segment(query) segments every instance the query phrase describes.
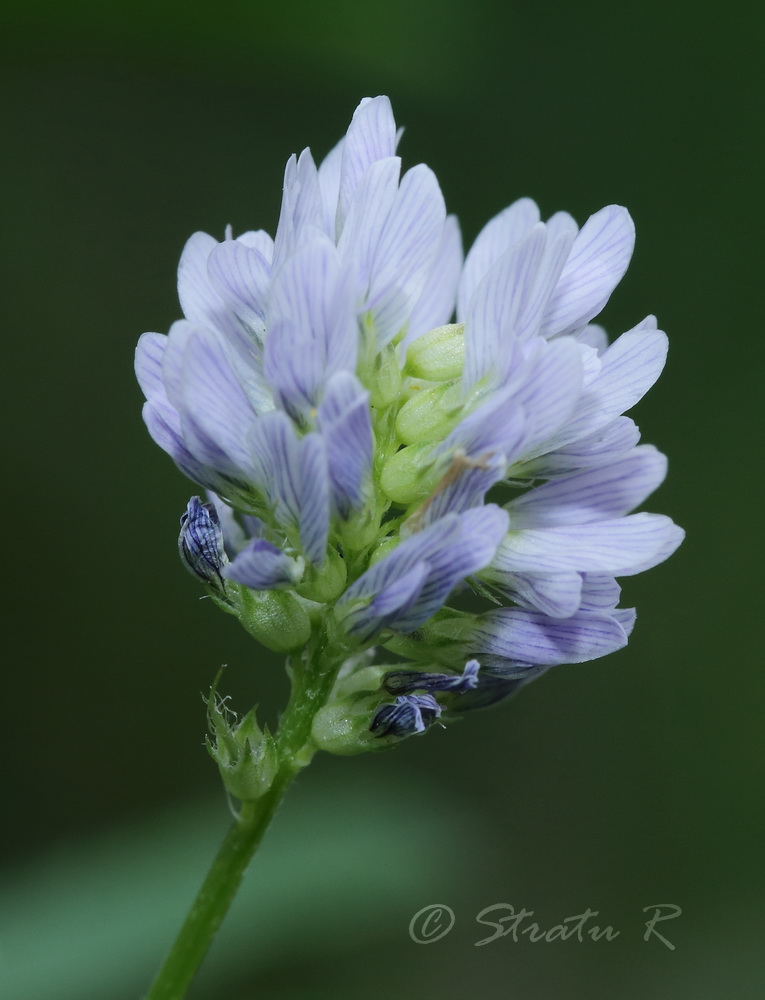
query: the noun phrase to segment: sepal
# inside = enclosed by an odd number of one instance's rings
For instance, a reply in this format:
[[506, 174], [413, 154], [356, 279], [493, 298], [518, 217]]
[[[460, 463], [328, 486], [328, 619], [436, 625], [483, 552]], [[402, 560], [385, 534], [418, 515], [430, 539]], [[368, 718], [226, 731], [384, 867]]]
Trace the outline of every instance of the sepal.
[[304, 647], [311, 633], [311, 622], [307, 611], [299, 599], [291, 592], [278, 590], [254, 591], [241, 585], [229, 582], [225, 599], [213, 594], [214, 601], [224, 610], [238, 617], [244, 628], [259, 642], [275, 652], [288, 652]]
[[226, 704], [227, 699], [217, 695], [217, 679], [211, 690], [207, 705], [210, 734], [205, 738], [208, 751], [217, 764], [226, 789], [233, 796], [242, 801], [258, 800], [270, 787], [278, 769], [277, 751], [274, 739], [266, 727], [263, 731], [258, 727], [254, 707], [241, 720]]

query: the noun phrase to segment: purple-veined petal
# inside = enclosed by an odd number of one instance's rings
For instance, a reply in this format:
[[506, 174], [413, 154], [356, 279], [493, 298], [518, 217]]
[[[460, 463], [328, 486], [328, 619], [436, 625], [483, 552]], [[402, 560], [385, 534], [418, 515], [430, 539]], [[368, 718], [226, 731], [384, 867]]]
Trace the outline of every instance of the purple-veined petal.
[[553, 618], [568, 618], [580, 609], [583, 578], [581, 573], [573, 571], [557, 573], [506, 573], [490, 569], [481, 574], [482, 578], [494, 584], [507, 596], [523, 607], [539, 611]]
[[330, 506], [330, 488], [326, 453], [322, 439], [317, 433], [311, 433], [302, 438], [299, 445], [300, 484], [298, 494], [299, 524], [301, 544], [307, 556], [314, 565], [321, 566], [325, 558], [328, 538]]
[[350, 204], [343, 231], [338, 241], [338, 252], [342, 260], [355, 262], [360, 270], [360, 280], [367, 288], [373, 273], [375, 259], [382, 234], [398, 194], [401, 162], [399, 157], [391, 157], [377, 161], [371, 165], [360, 180]]
[[498, 569], [510, 572], [535, 572], [550, 573], [570, 571], [607, 573], [614, 576], [632, 575], [658, 564], [668, 557], [681, 542], [684, 534], [667, 516], [641, 513], [620, 518], [569, 527], [511, 530], [498, 549], [492, 565]]
[[467, 255], [458, 293], [458, 321], [464, 321], [473, 295], [478, 286], [490, 269], [513, 245], [526, 237], [537, 222], [541, 221], [538, 206], [529, 198], [522, 198], [511, 205], [496, 216], [482, 229]]
[[550, 665], [588, 661], [615, 651], [626, 645], [627, 636], [623, 627], [612, 615], [589, 612], [580, 612], [567, 618], [553, 619], [543, 614], [515, 608], [504, 608], [488, 612], [480, 617], [466, 639], [466, 645], [480, 659], [486, 656], [536, 665]]
[[355, 293], [355, 275], [351, 269], [341, 265], [335, 248], [326, 240], [313, 240], [290, 258], [275, 277], [272, 285], [268, 335], [265, 346], [264, 367], [265, 375], [280, 405], [296, 418], [307, 415], [316, 404], [327, 379], [338, 370], [355, 370], [358, 339]]
[[318, 178], [323, 210], [324, 230], [334, 243], [340, 234], [337, 230], [337, 220], [342, 158], [345, 140], [341, 139], [324, 158], [318, 167]]
[[646, 326], [645, 321], [636, 328], [622, 335], [610, 345], [600, 358], [602, 367], [598, 376], [584, 389], [574, 417], [549, 444], [549, 450], [556, 450], [595, 432], [635, 405], [655, 382], [664, 367], [667, 351], [667, 338], [663, 332]]
[[355, 112], [343, 143], [340, 173], [337, 225], [339, 234], [342, 229], [352, 197], [362, 176], [369, 166], [378, 160], [395, 155], [397, 139], [395, 122], [389, 100], [385, 95], [361, 101]]
[[162, 375], [162, 361], [167, 343], [167, 336], [159, 333], [148, 332], [141, 336], [136, 347], [135, 356], [135, 373], [141, 389], [148, 401], [157, 400], [167, 401], [166, 392]]
[[463, 383], [467, 391], [487, 375], [497, 384], [503, 381], [515, 356], [514, 345], [537, 270], [544, 254], [546, 234], [542, 223], [536, 225], [524, 239], [516, 243], [491, 267], [473, 294], [465, 316], [465, 360]]
[[264, 539], [255, 539], [246, 546], [223, 571], [223, 576], [255, 590], [281, 589], [294, 587], [301, 577], [303, 569], [302, 560], [289, 557], [277, 547]]
[[283, 197], [279, 221], [274, 243], [273, 267], [275, 272], [299, 247], [303, 239], [324, 235], [324, 213], [317, 169], [309, 149], [304, 149], [299, 158], [293, 156], [289, 159], [285, 168]]
[[185, 245], [179, 262], [178, 273], [178, 294], [181, 306], [186, 319], [196, 326], [204, 326], [220, 332], [235, 341], [241, 337], [241, 329], [234, 316], [230, 314], [222, 300], [211, 283], [208, 271], [208, 263], [211, 252], [220, 244], [212, 236], [203, 232], [197, 232], [191, 236]]
[[299, 505], [301, 477], [299, 455], [299, 441], [293, 424], [286, 414], [277, 410], [264, 415], [254, 422], [250, 434], [250, 445], [252, 457], [254, 482], [266, 498], [278, 524], [296, 531], [299, 523]]
[[602, 326], [595, 324], [588, 324], [583, 330], [576, 334], [576, 339], [581, 343], [594, 348], [600, 355], [605, 351], [609, 343], [607, 334], [605, 330]]
[[250, 230], [243, 233], [238, 236], [235, 241], [258, 252], [263, 257], [270, 269], [273, 260], [274, 244], [273, 238], [264, 230]]
[[270, 265], [264, 256], [256, 249], [238, 240], [227, 240], [213, 248], [208, 258], [208, 273], [211, 284], [226, 305], [251, 335], [245, 342], [249, 349], [260, 354], [260, 344], [265, 333], [266, 302], [271, 273]]
[[460, 454], [455, 456], [450, 467], [422, 508], [421, 523], [427, 526], [449, 513], [460, 513], [481, 504], [488, 490], [504, 476], [507, 464], [504, 454], [494, 453], [473, 461]]
[[[523, 454], [531, 452], [568, 422], [578, 404], [582, 381], [582, 358], [578, 345], [572, 339], [563, 338], [549, 344], [541, 340], [535, 343], [536, 352], [531, 355], [523, 370], [516, 398], [527, 414], [526, 433], [523, 442]], [[512, 454], [507, 451], [508, 462], [516, 461], [521, 454]]]
[[635, 447], [640, 439], [640, 431], [631, 418], [620, 417], [604, 427], [559, 449], [522, 463], [512, 470], [512, 475], [546, 478], [570, 474], [579, 470], [606, 464], [615, 461]]
[[404, 614], [418, 598], [428, 576], [428, 565], [421, 560], [403, 571], [400, 575], [388, 577], [378, 592], [374, 594], [368, 605], [352, 608], [343, 618], [344, 625], [349, 634], [364, 642], [383, 629], [399, 615]]
[[384, 704], [377, 709], [370, 725], [370, 729], [378, 738], [390, 736], [402, 739], [412, 735], [424, 733], [429, 726], [440, 716], [442, 709], [431, 694], [419, 695], [407, 694], [397, 697], [394, 704]]
[[392, 627], [401, 632], [410, 632], [422, 625], [442, 606], [455, 586], [465, 578], [478, 572], [490, 563], [504, 534], [507, 524], [506, 513], [495, 505], [491, 504], [466, 510], [459, 517], [457, 533], [449, 545], [440, 546], [428, 556], [429, 575], [416, 601], [406, 614], [397, 617]]
[[405, 326], [410, 311], [422, 292], [424, 282], [439, 246], [446, 216], [444, 201], [436, 177], [427, 166], [420, 164], [407, 172], [403, 177], [394, 202], [376, 247], [369, 286], [368, 306], [373, 315], [379, 346], [384, 346]]
[[637, 447], [616, 462], [574, 475], [549, 482], [522, 495], [507, 505], [513, 529], [585, 524], [592, 521], [620, 517], [641, 504], [665, 479], [667, 466], [666, 457], [649, 444]]
[[491, 560], [506, 528], [506, 513], [493, 504], [467, 511], [460, 515], [448, 515], [402, 542], [396, 549], [373, 566], [351, 585], [337, 604], [339, 610], [351, 602], [383, 594], [398, 580], [404, 580], [416, 565], [424, 563], [427, 573], [417, 592], [416, 599], [388, 618], [387, 627], [404, 632], [412, 631], [429, 619], [441, 606], [458, 582], [484, 568]]
[[590, 217], [575, 239], [569, 256], [547, 310], [540, 334], [547, 337], [570, 333], [583, 327], [602, 310], [614, 289], [625, 273], [633, 251], [635, 234], [633, 222], [627, 210], [619, 206], [609, 206]]
[[346, 519], [352, 511], [362, 505], [367, 494], [373, 459], [373, 439], [369, 406], [369, 394], [350, 372], [337, 372], [328, 382], [324, 397], [318, 408], [317, 422], [326, 448], [332, 501], [335, 511]]
[[613, 611], [618, 603], [621, 592], [621, 588], [615, 579], [608, 574], [594, 573], [584, 573], [583, 578], [581, 600], [581, 606], [583, 610], [600, 611]]
[[435, 256], [425, 280], [423, 291], [410, 313], [406, 336], [403, 342], [405, 346], [427, 331], [446, 324], [450, 321], [455, 308], [456, 294], [463, 261], [462, 240], [458, 221], [455, 216], [447, 216]]

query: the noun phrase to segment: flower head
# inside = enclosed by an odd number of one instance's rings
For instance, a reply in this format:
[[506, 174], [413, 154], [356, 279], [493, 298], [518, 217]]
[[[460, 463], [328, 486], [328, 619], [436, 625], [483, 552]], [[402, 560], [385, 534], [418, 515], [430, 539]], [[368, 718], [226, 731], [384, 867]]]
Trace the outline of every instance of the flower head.
[[[535, 202], [521, 198], [487, 224], [463, 261], [459, 226], [446, 212], [436, 176], [423, 164], [402, 173], [397, 130], [387, 97], [360, 103], [344, 138], [317, 167], [309, 149], [287, 161], [280, 219], [274, 239], [260, 229], [218, 241], [202, 232], [190, 237], [181, 257], [178, 285], [184, 317], [167, 334], [147, 333], [139, 341], [135, 367], [146, 398], [144, 417], [151, 435], [191, 480], [214, 494], [211, 505], [192, 500], [182, 534], [181, 553], [194, 572], [222, 588], [224, 577], [244, 592], [284, 591], [340, 660], [374, 644], [385, 645], [411, 660], [370, 697], [368, 721], [376, 737], [422, 732], [443, 711], [495, 701], [554, 664], [594, 659], [626, 644], [635, 612], [619, 608], [616, 577], [640, 572], [666, 559], [682, 540], [682, 531], [663, 515], [630, 513], [664, 480], [666, 462], [625, 415], [661, 374], [667, 341], [651, 316], [609, 344], [603, 328], [592, 324], [628, 267], [635, 231], [627, 209], [608, 205], [580, 226], [564, 211], [542, 222]], [[495, 605], [473, 615], [446, 607], [451, 594], [466, 586]], [[482, 667], [452, 674], [474, 658]]]

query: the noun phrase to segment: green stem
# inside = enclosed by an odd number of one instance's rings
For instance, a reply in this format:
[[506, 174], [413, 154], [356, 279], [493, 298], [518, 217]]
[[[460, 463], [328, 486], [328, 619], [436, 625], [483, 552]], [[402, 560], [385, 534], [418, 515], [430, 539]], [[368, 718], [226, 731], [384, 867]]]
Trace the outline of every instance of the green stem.
[[238, 889], [247, 865], [258, 846], [289, 784], [289, 779], [281, 782], [277, 780], [258, 802], [244, 804], [240, 817], [230, 828], [169, 954], [147, 995], [147, 1000], [182, 1000], [204, 956]]
[[276, 740], [279, 766], [272, 785], [260, 799], [242, 804], [240, 815], [230, 828], [219, 850], [172, 948], [147, 995], [145, 1000], [182, 1000], [236, 894], [247, 866], [258, 847], [288, 788], [299, 771], [310, 761], [314, 749], [310, 743], [311, 724], [316, 713], [325, 703], [334, 683], [339, 665], [328, 653], [325, 642], [318, 637], [299, 662], [294, 663], [293, 687], [289, 703], [282, 717]]

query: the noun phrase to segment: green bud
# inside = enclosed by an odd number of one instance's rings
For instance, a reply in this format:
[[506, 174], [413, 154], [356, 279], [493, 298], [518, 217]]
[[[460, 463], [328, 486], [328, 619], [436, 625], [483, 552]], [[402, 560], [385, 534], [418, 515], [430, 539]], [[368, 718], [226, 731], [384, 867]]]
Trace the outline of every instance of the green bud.
[[365, 692], [360, 693], [331, 702], [318, 711], [313, 721], [311, 735], [314, 742], [319, 749], [338, 755], [352, 755], [373, 750], [386, 749], [387, 743], [381, 746], [381, 742], [369, 730], [374, 713], [384, 696], [383, 691], [372, 694]]
[[461, 377], [464, 364], [464, 324], [449, 324], [431, 330], [421, 336], [409, 345], [406, 356], [405, 373], [415, 377], [435, 381], [443, 381]]
[[324, 563], [320, 569], [311, 566], [307, 569], [302, 584], [297, 587], [297, 592], [301, 597], [320, 603], [326, 603], [334, 600], [344, 591], [347, 575], [346, 565], [340, 553], [334, 549], [330, 549]]
[[[398, 413], [396, 421], [396, 431], [400, 440], [407, 444], [413, 444], [427, 440], [442, 440], [454, 427], [464, 412], [464, 402], [459, 380], [439, 384], [430, 388], [414, 392]], [[416, 384], [410, 388], [416, 390]]]
[[263, 645], [276, 652], [286, 652], [303, 647], [310, 637], [311, 631], [311, 624], [307, 613], [296, 597], [287, 591], [252, 591], [240, 586], [239, 600], [236, 612], [245, 628]]
[[408, 505], [423, 500], [430, 494], [438, 479], [438, 470], [436, 464], [430, 457], [433, 449], [433, 442], [421, 442], [404, 448], [395, 453], [382, 468], [380, 476], [380, 485], [385, 494], [397, 504]]
[[206, 748], [217, 764], [224, 784], [229, 793], [242, 801], [250, 801], [260, 798], [270, 787], [276, 774], [278, 763], [275, 741], [267, 730], [261, 731], [257, 723], [254, 709], [247, 713], [240, 721], [234, 712], [227, 708], [226, 701], [218, 696], [214, 685], [208, 701], [208, 717], [210, 728], [210, 736], [206, 738]]
[[396, 536], [383, 539], [376, 547], [371, 554], [369, 562], [370, 567], [381, 560], [396, 548], [400, 543], [400, 538]]
[[385, 508], [375, 504], [369, 504], [360, 510], [353, 513], [341, 527], [341, 537], [343, 545], [352, 551], [359, 551], [368, 547], [375, 539], [380, 529], [380, 519]]
[[364, 373], [363, 380], [370, 391], [370, 402], [373, 407], [383, 409], [391, 404], [398, 396], [402, 379], [396, 349], [393, 345], [388, 345], [381, 353], [375, 354], [368, 371]]

